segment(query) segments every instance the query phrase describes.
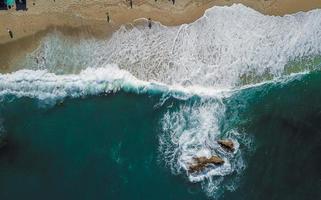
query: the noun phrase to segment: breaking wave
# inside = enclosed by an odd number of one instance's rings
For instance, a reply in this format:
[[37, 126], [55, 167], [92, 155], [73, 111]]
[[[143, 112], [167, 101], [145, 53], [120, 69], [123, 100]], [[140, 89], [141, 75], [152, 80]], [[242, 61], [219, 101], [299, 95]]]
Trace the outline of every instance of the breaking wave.
[[212, 90], [208, 88], [193, 87], [171, 86], [161, 83], [150, 81], [152, 82], [143, 81], [138, 79], [125, 70], [119, 69], [117, 65], [108, 65], [101, 68], [88, 68], [83, 70], [78, 74], [69, 74], [59, 75], [51, 73], [46, 70], [19, 70], [19, 71], [7, 74], [0, 74], [0, 98], [4, 98], [8, 96], [36, 98], [45, 102], [52, 102], [54, 103], [67, 97], [75, 98], [89, 96], [104, 94], [114, 92], [121, 90], [127, 92], [133, 92], [139, 94], [143, 93], [152, 94], [170, 95], [179, 99], [185, 99], [195, 95], [204, 97], [216, 94], [223, 93], [223, 91]]
[[[260, 83], [286, 75], [285, 70], [288, 64], [297, 60], [315, 58], [321, 55], [321, 9], [282, 17], [266, 16], [242, 5], [238, 4], [230, 7], [215, 7], [207, 10], [204, 16], [195, 22], [175, 27], [167, 27], [155, 22], [151, 30], [143, 25], [123, 26], [107, 41], [83, 40], [75, 44], [65, 41], [61, 36], [54, 34], [47, 37], [36, 51], [21, 64], [26, 69], [9, 74], [0, 74], [0, 96], [13, 95], [17, 97], [29, 97], [52, 102], [68, 97], [74, 98], [123, 90], [129, 92], [171, 95], [177, 98], [188, 100], [177, 110], [169, 109], [160, 121], [164, 133], [160, 137], [160, 150], [164, 160], [174, 174], [185, 173], [191, 182], [202, 182], [205, 190], [212, 196], [223, 188], [232, 190], [237, 187], [236, 181], [238, 176], [246, 166], [246, 160], [242, 154], [242, 149], [250, 148], [252, 138], [244, 133], [239, 133], [234, 126], [222, 132], [222, 124], [228, 124], [225, 119], [225, 105], [223, 100], [231, 93], [255, 83]], [[194, 157], [216, 155], [225, 159], [225, 164], [218, 167], [211, 167], [202, 173], [190, 174], [187, 169]], [[221, 138], [230, 138], [236, 143], [236, 150], [232, 154], [224, 152], [216, 141]], [[228, 183], [223, 179], [227, 176], [235, 176], [235, 180]], [[200, 97], [197, 101], [188, 101], [189, 97], [196, 95]]]

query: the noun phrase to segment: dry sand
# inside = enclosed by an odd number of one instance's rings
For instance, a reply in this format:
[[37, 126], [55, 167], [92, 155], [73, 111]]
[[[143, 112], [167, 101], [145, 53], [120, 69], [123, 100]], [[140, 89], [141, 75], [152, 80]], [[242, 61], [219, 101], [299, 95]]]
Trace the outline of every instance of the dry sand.
[[[102, 38], [108, 36], [122, 24], [129, 23], [138, 18], [146, 18], [150, 17], [154, 20], [169, 26], [192, 22], [201, 17], [207, 8], [217, 5], [230, 5], [234, 3], [240, 3], [253, 8], [262, 13], [270, 15], [281, 15], [310, 10], [316, 8], [321, 8], [321, 0], [294, 0], [276, 0], [177, 0], [174, 6], [171, 1], [163, 0], [133, 0], [133, 9], [130, 9], [129, 4], [126, 0], [27, 0], [28, 4], [28, 11], [17, 11], [13, 9], [5, 11], [0, 11], [0, 72], [7, 72], [15, 69], [8, 67], [14, 65], [14, 61], [25, 56], [26, 52], [32, 51], [38, 44], [41, 38], [49, 32], [53, 30], [58, 30], [65, 34], [80, 37], [91, 37]], [[15, 38], [10, 38], [6, 28], [12, 29]], [[106, 16], [106, 12], [110, 12], [111, 22], [107, 23]]]

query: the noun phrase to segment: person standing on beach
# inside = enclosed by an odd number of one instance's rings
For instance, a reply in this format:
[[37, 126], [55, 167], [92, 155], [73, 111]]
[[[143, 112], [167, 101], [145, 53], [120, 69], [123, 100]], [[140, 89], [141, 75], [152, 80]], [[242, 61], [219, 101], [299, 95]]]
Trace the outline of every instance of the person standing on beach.
[[106, 13], [107, 19], [108, 24], [110, 21], [110, 19], [109, 12]]
[[132, 0], [130, 0], [130, 7], [133, 8], [133, 4]]
[[9, 34], [10, 38], [13, 38], [13, 33], [8, 27], [7, 30]]
[[152, 27], [152, 25], [151, 18], [148, 18], [148, 26], [150, 30]]

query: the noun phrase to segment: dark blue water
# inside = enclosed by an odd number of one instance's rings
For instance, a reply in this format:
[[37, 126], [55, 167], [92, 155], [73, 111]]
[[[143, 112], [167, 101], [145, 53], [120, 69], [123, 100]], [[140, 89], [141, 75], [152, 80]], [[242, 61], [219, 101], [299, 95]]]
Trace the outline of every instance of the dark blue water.
[[[159, 160], [158, 145], [158, 139], [159, 115], [163, 112], [162, 108], [155, 108], [156, 99], [152, 97], [121, 93], [119, 94], [81, 99], [66, 100], [62, 105], [47, 109], [39, 108], [39, 101], [24, 98], [16, 100], [2, 106], [2, 111], [9, 142], [7, 147], [1, 150], [0, 161], [0, 193], [1, 199], [41, 198], [50, 199], [143, 199], [163, 199], [164, 195], [169, 199], [175, 199], [179, 193], [180, 198], [188, 198], [193, 191], [198, 192], [199, 188], [187, 182], [184, 178], [172, 175]], [[204, 198], [204, 194], [200, 191], [199, 196]]]
[[[0, 150], [0, 199], [10, 200], [23, 199], [144, 199], [212, 199], [206, 194], [199, 183], [191, 183], [184, 174], [174, 175], [165, 163], [159, 148], [159, 137], [162, 133], [161, 121], [165, 111], [178, 109], [180, 105], [187, 104], [202, 100], [193, 98], [185, 100], [170, 98], [163, 104], [159, 104], [161, 97], [156, 95], [147, 95], [119, 92], [118, 93], [78, 99], [66, 99], [63, 103], [50, 107], [41, 106], [42, 102], [36, 99], [24, 98], [6, 100], [1, 103], [1, 116], [9, 144]], [[321, 92], [321, 73], [315, 72], [303, 76], [299, 79], [286, 83], [273, 83], [242, 90], [225, 99], [226, 115], [221, 127], [222, 132], [234, 126], [239, 133], [253, 138], [251, 148], [240, 142], [240, 148], [247, 166], [239, 178], [235, 191], [222, 190], [218, 199], [319, 199], [321, 195]], [[225, 178], [232, 179], [236, 174], [232, 173]]]
[[229, 112], [230, 120], [237, 119], [238, 127], [245, 132], [255, 135], [255, 150], [248, 159], [248, 167], [245, 171], [241, 186], [238, 189], [238, 197], [233, 193], [226, 195], [227, 199], [273, 199], [321, 199], [321, 127], [321, 95], [320, 91], [321, 87], [321, 72], [314, 72], [288, 83], [268, 84], [258, 87], [245, 90], [237, 94], [228, 101], [231, 106]]

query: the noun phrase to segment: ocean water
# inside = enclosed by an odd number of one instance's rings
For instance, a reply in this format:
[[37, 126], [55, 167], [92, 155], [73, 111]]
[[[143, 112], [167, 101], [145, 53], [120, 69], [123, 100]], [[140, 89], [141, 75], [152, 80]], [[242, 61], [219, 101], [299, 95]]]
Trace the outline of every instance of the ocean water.
[[[0, 74], [0, 136], [8, 141], [0, 150], [0, 199], [208, 199], [319, 199], [321, 195], [321, 129], [320, 125], [321, 115], [321, 9], [278, 17], [266, 16], [240, 4], [229, 7], [215, 7], [207, 10], [204, 16], [193, 23], [175, 27], [167, 27], [155, 22], [151, 30], [141, 23], [121, 27], [111, 38], [105, 41], [90, 39], [75, 41], [56, 33], [49, 34], [37, 49], [19, 63], [21, 70], [8, 74]], [[217, 155], [226, 161], [220, 166], [208, 166], [203, 172], [189, 174], [188, 169], [194, 157]], [[225, 152], [216, 142], [223, 137], [234, 140], [237, 149], [232, 153]]]

